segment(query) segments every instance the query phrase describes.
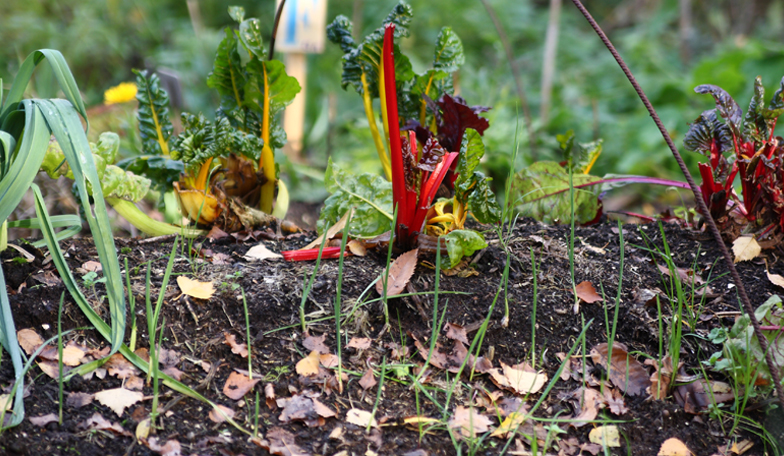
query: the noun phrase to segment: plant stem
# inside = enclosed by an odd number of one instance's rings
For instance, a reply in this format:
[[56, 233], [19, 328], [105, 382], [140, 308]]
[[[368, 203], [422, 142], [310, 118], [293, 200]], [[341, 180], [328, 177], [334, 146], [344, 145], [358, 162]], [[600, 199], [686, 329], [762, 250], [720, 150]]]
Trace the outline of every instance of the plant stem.
[[389, 182], [392, 180], [392, 176], [390, 159], [388, 154], [386, 151], [383, 140], [377, 126], [374, 112], [368, 86], [365, 72], [363, 71], [361, 75], [361, 79], [363, 90], [362, 96], [364, 108], [375, 146], [384, 171], [385, 176]]
[[679, 165], [694, 195], [699, 212], [703, 214], [710, 230], [725, 259], [743, 308], [749, 317], [762, 350], [773, 381], [779, 402], [784, 408], [784, 387], [781, 383], [779, 373], [768, 349], [768, 342], [762, 333], [761, 328], [742, 280], [734, 264], [734, 259], [727, 248], [705, 202], [702, 197], [700, 191], [670, 136], [652, 105], [626, 64], [601, 28], [581, 2], [580, 0], [571, 0], [584, 16], [613, 56], [627, 77], [650, 114]]

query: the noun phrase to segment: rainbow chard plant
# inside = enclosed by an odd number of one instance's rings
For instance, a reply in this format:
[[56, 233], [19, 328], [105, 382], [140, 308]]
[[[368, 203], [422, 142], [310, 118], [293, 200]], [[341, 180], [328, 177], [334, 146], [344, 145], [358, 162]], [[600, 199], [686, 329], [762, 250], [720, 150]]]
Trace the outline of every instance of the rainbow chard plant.
[[[708, 157], [708, 163], [701, 163], [699, 167], [702, 180], [701, 188], [702, 196], [719, 227], [726, 236], [733, 239], [744, 231], [760, 235], [762, 241], [780, 238], [784, 230], [784, 193], [781, 188], [784, 181], [784, 150], [781, 137], [773, 136], [778, 117], [784, 112], [784, 77], [769, 104], [765, 107], [764, 92], [761, 77], [756, 77], [754, 84], [754, 92], [745, 116], [739, 106], [727, 92], [714, 85], [699, 85], [694, 91], [701, 94], [710, 94], [716, 101], [716, 109], [704, 111], [689, 128], [684, 140], [684, 146], [688, 150], [700, 153]], [[732, 186], [736, 175], [740, 178], [742, 200], [734, 191]]]

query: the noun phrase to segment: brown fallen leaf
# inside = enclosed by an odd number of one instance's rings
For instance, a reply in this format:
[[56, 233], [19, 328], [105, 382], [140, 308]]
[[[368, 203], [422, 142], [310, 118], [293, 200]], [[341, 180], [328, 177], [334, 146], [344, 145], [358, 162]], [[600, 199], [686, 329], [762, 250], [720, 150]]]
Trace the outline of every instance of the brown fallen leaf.
[[66, 399], [66, 405], [69, 407], [80, 408], [89, 404], [93, 401], [94, 397], [92, 394], [85, 393], [79, 392], [70, 392]]
[[248, 354], [248, 349], [246, 344], [242, 343], [243, 344], [237, 343], [235, 335], [228, 332], [224, 332], [224, 344], [229, 345], [231, 348], [232, 353], [238, 354], [243, 358], [247, 358]]
[[292, 433], [279, 427], [273, 427], [268, 431], [265, 439], [256, 444], [270, 452], [271, 454], [281, 456], [310, 456], [310, 454], [296, 444], [295, 435]]
[[347, 242], [347, 248], [353, 255], [361, 257], [366, 255], [367, 249], [364, 244], [364, 243], [358, 240], [354, 239]]
[[592, 284], [588, 281], [584, 281], [576, 285], [576, 296], [581, 300], [587, 303], [593, 303], [599, 301], [603, 301], [603, 297], [599, 296], [596, 290]]
[[369, 425], [373, 427], [377, 427], [378, 423], [377, 422], [371, 413], [360, 409], [353, 408], [348, 410], [346, 414], [346, 422], [350, 423], [363, 428], [367, 427]]
[[43, 340], [39, 334], [35, 330], [28, 328], [17, 331], [17, 339], [21, 348], [24, 350], [27, 355], [30, 355], [43, 344]]
[[255, 378], [251, 380], [248, 376], [237, 372], [232, 372], [226, 382], [222, 391], [228, 397], [234, 400], [239, 400], [259, 382], [262, 378]]
[[208, 413], [208, 418], [215, 423], [221, 423], [226, 421], [226, 420], [234, 417], [235, 413], [232, 409], [223, 405], [217, 404], [218, 409], [214, 408]]
[[177, 283], [183, 294], [199, 299], [208, 300], [213, 296], [215, 290], [212, 282], [202, 282], [183, 276], [177, 276]]
[[746, 261], [753, 259], [760, 255], [761, 251], [761, 247], [760, 247], [753, 235], [745, 235], [734, 239], [732, 248], [734, 255], [734, 263]]
[[275, 391], [274, 384], [270, 383], [267, 383], [264, 388], [265, 396], [265, 400], [267, 407], [273, 410], [277, 409], [276, 396]]
[[[132, 375], [136, 375], [141, 372], [120, 353], [114, 353], [104, 365], [108, 373], [121, 379], [124, 379]], [[149, 360], [148, 356], [147, 360]]]
[[131, 433], [123, 428], [119, 423], [112, 423], [103, 417], [100, 413], [96, 412], [89, 418], [83, 422], [78, 424], [77, 428], [81, 430], [102, 430], [109, 431], [117, 435], [132, 437]]
[[42, 427], [52, 422], [58, 422], [58, 417], [55, 413], [51, 413], [46, 415], [35, 417], [28, 417], [31, 423], [36, 426]]
[[[37, 362], [38, 367], [49, 377], [55, 379], [59, 378], [59, 364], [55, 361], [42, 360]], [[63, 365], [63, 374], [67, 373], [73, 368]]]
[[326, 354], [330, 353], [330, 349], [326, 346], [325, 342], [326, 336], [326, 332], [320, 336], [312, 336], [307, 333], [302, 343], [305, 348], [312, 351], [316, 351], [322, 354]]
[[217, 240], [222, 239], [226, 237], [229, 237], [229, 234], [224, 231], [217, 226], [218, 225], [213, 225], [213, 226], [206, 236], [207, 238], [208, 239], [213, 240]]
[[154, 452], [158, 453], [162, 456], [181, 456], [181, 447], [180, 443], [176, 440], [170, 440], [166, 441], [163, 445], [158, 444], [157, 437], [152, 437], [147, 442], [149, 449]]
[[369, 338], [356, 337], [352, 337], [352, 338], [346, 346], [346, 348], [354, 348], [358, 350], [365, 350], [370, 348], [372, 340]]
[[576, 427], [581, 427], [595, 419], [602, 404], [601, 394], [596, 389], [585, 387], [581, 387], [569, 393], [568, 399], [574, 409], [578, 411], [570, 424]]
[[112, 389], [105, 390], [95, 393], [94, 397], [97, 401], [113, 410], [118, 416], [122, 416], [124, 409], [144, 399], [144, 395], [140, 392], [131, 391], [125, 388], [121, 387]]
[[[689, 285], [700, 285], [704, 284], [704, 280], [697, 274], [693, 270], [675, 267], [675, 271], [682, 283]], [[665, 275], [670, 276], [670, 270], [667, 265], [658, 264], [657, 266], [660, 271]]]
[[673, 396], [678, 404], [684, 407], [684, 411], [691, 414], [698, 414], [705, 410], [712, 404], [730, 401], [735, 398], [730, 385], [724, 382], [715, 381], [709, 382], [702, 378], [695, 381], [676, 386], [673, 392]]
[[459, 341], [466, 345], [470, 345], [468, 339], [466, 330], [463, 326], [447, 322], [444, 326], [444, 331], [446, 331], [446, 337], [450, 339]]
[[137, 441], [148, 438], [151, 430], [151, 419], [148, 417], [140, 420], [137, 425], [134, 433], [136, 437]]
[[320, 354], [319, 359], [321, 365], [327, 368], [336, 368], [339, 364], [339, 359], [337, 355], [331, 354]]
[[387, 296], [392, 296], [400, 294], [405, 288], [408, 282], [414, 273], [417, 263], [418, 253], [418, 249], [414, 249], [401, 255], [390, 264], [388, 270], [385, 270], [376, 282], [376, 291], [382, 296], [384, 292], [384, 278], [386, 275], [386, 288]]
[[647, 389], [651, 384], [649, 375], [641, 363], [629, 355], [626, 346], [617, 342], [612, 346], [612, 358], [608, 366], [608, 344], [604, 343], [597, 345], [591, 349], [591, 356], [594, 363], [602, 365], [608, 371], [610, 380], [625, 393], [631, 395], [640, 395], [645, 393]]
[[476, 412], [473, 407], [469, 407], [457, 406], [448, 423], [449, 429], [458, 429], [458, 434], [465, 438], [476, 438], [478, 434], [481, 434], [489, 431], [492, 425], [492, 421], [488, 417]]
[[511, 366], [501, 362], [502, 369], [495, 368], [489, 370], [490, 377], [496, 385], [500, 387], [514, 392], [518, 394], [530, 394], [538, 392], [544, 385], [548, 378], [546, 373], [542, 372], [537, 372], [526, 364]]
[[378, 383], [375, 379], [374, 374], [372, 368], [368, 368], [360, 379], [359, 382], [360, 386], [365, 390], [373, 387]]
[[301, 360], [297, 363], [295, 368], [297, 373], [304, 376], [311, 376], [315, 375], [319, 373], [319, 360], [320, 362], [319, 351], [313, 350], [309, 355]]
[[82, 264], [82, 269], [83, 269], [87, 272], [100, 272], [102, 271], [102, 267], [101, 263], [96, 261], [91, 260]]

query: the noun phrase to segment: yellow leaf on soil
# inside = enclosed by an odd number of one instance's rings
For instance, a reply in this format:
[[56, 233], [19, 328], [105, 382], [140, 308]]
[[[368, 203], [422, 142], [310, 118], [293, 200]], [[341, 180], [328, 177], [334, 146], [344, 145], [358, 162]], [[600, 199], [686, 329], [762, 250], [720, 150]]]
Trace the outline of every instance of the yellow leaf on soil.
[[753, 236], [741, 236], [734, 241], [732, 249], [735, 256], [734, 262], [736, 263], [753, 259], [757, 257], [761, 252], [761, 248]]
[[658, 453], [658, 456], [690, 456], [693, 454], [682, 441], [676, 438], [668, 438], [662, 445]]
[[18, 341], [21, 347], [25, 352], [28, 355], [32, 354], [44, 341], [38, 333], [32, 329], [23, 329], [18, 331], [17, 336]]
[[605, 426], [600, 426], [590, 430], [589, 437], [590, 442], [609, 447], [620, 447], [620, 438], [618, 428], [614, 425], [609, 425]]
[[211, 298], [215, 291], [212, 282], [202, 282], [194, 280], [184, 276], [179, 276], [177, 279], [177, 283], [183, 294], [196, 298], [207, 300]]
[[299, 361], [296, 365], [296, 372], [301, 375], [305, 376], [309, 376], [317, 374], [319, 370], [320, 355], [318, 351], [313, 350], [308, 356]]

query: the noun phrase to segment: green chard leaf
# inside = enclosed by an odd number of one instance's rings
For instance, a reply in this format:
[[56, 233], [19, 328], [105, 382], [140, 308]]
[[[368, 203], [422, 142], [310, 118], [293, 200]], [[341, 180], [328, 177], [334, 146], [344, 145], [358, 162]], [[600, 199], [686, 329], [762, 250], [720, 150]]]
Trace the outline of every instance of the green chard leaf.
[[245, 11], [244, 7], [240, 6], [228, 6], [228, 12], [231, 18], [240, 23], [244, 20], [245, 15]]
[[353, 175], [346, 172], [336, 165], [330, 159], [325, 174], [325, 185], [327, 190], [333, 194], [324, 203], [317, 225], [317, 229], [322, 232], [326, 224], [333, 225], [350, 209], [354, 209], [350, 230], [352, 236], [370, 238], [390, 230], [392, 218], [392, 190], [391, 183], [377, 175], [366, 173], [359, 175]]
[[332, 42], [340, 46], [341, 50], [345, 53], [348, 53], [357, 47], [352, 35], [353, 29], [353, 23], [344, 15], [338, 15], [327, 28], [327, 38]]
[[[133, 202], [137, 202], [144, 198], [151, 186], [151, 182], [149, 178], [126, 171], [115, 165], [107, 165], [101, 179], [101, 187], [103, 192], [104, 198], [116, 198], [126, 200]], [[88, 181], [88, 190], [92, 195], [92, 187]]]
[[740, 137], [740, 130], [742, 119], [742, 111], [737, 103], [725, 90], [717, 86], [709, 84], [705, 84], [695, 87], [694, 92], [701, 94], [710, 94], [714, 99], [716, 103], [716, 108], [721, 117], [725, 119], [731, 131], [736, 137]]
[[465, 57], [462, 42], [456, 33], [449, 27], [443, 27], [440, 32], [437, 39], [433, 62], [433, 68], [437, 71], [442, 71], [446, 73], [452, 73], [458, 70], [465, 62]]
[[251, 18], [240, 23], [239, 31], [237, 33], [243, 46], [250, 55], [262, 60], [265, 53], [261, 31], [261, 22], [255, 18]]
[[556, 136], [564, 155], [564, 160], [572, 164], [572, 168], [576, 174], [582, 174], [586, 168], [591, 165], [594, 160], [602, 152], [602, 139], [588, 143], [581, 143], [577, 142], [573, 130], [569, 130], [565, 134]]
[[487, 247], [487, 243], [481, 234], [472, 230], [454, 230], [442, 237], [446, 240], [446, 246], [450, 261], [449, 268], [453, 268], [458, 265], [461, 259], [471, 255], [478, 250]]
[[195, 115], [183, 112], [182, 119], [184, 130], [172, 143], [172, 158], [182, 160], [187, 171], [197, 170], [202, 164], [210, 158], [226, 157], [233, 153], [257, 161], [264, 142], [255, 135], [245, 133], [233, 127], [226, 117], [220, 117], [214, 122], [208, 120], [203, 114]]
[[242, 106], [244, 97], [244, 89], [246, 82], [245, 72], [242, 66], [241, 59], [237, 47], [237, 39], [231, 29], [227, 27], [225, 31], [226, 36], [219, 45], [215, 58], [213, 66], [213, 70], [209, 75], [207, 81], [207, 85], [217, 91], [221, 96], [221, 108], [223, 111], [230, 112]]
[[182, 161], [172, 159], [168, 157], [153, 155], [141, 155], [121, 160], [116, 166], [138, 175], [143, 175], [150, 179], [153, 187], [160, 193], [162, 198], [163, 194], [172, 190], [172, 183], [180, 179], [180, 174], [184, 172], [184, 166]]
[[168, 143], [171, 137], [173, 128], [169, 118], [169, 98], [167, 93], [160, 85], [160, 81], [157, 75], [146, 70], [141, 71], [133, 70], [137, 77], [137, 94], [138, 106], [137, 115], [142, 143], [143, 153], [153, 155], [168, 155], [169, 151]]
[[248, 79], [245, 86], [245, 101], [255, 112], [263, 113], [263, 102], [265, 94], [264, 74], [266, 69], [270, 102], [270, 116], [274, 116], [286, 106], [291, 103], [296, 95], [301, 89], [297, 79], [286, 74], [285, 65], [277, 60], [261, 61], [253, 58], [246, 67], [248, 74]]
[[472, 187], [474, 171], [479, 164], [485, 153], [485, 148], [480, 134], [475, 130], [468, 128], [465, 132], [461, 145], [456, 168], [457, 178], [455, 182], [455, 194], [458, 201], [465, 201], [467, 194]]
[[[732, 361], [728, 366], [730, 371], [740, 369], [746, 371], [746, 366], [750, 367], [751, 372], [756, 371], [761, 378], [770, 381], [771, 377], [769, 369], [765, 359], [765, 354], [755, 334], [748, 315], [744, 315], [738, 318], [728, 334], [728, 338], [724, 344], [724, 356]], [[764, 321], [766, 325], [780, 326], [784, 323], [784, 310], [780, 296], [773, 295], [755, 310], [755, 315], [758, 321]], [[766, 336], [769, 347], [769, 352], [772, 356], [773, 364], [777, 366], [784, 366], [784, 340], [774, 331], [769, 331]], [[780, 376], [784, 368], [779, 371]], [[755, 378], [751, 378], [752, 383]]]
[[[513, 184], [519, 208], [524, 215], [530, 216], [546, 223], [569, 223], [571, 219], [571, 210], [569, 176], [569, 172], [556, 162], [541, 161], [535, 163], [517, 173]], [[581, 189], [574, 188], [574, 207], [576, 222], [585, 223], [594, 219], [599, 209], [599, 204], [596, 187], [590, 187]], [[599, 177], [583, 174], [573, 174], [573, 186], [599, 181]]]
[[784, 76], [780, 83], [780, 88], [775, 92], [771, 100], [767, 109], [765, 110], [764, 115], [766, 119], [772, 119], [777, 118], [784, 113]]
[[476, 171], [473, 177], [475, 184], [468, 196], [468, 207], [470, 211], [479, 222], [485, 224], [496, 223], [500, 221], [502, 212], [495, 195], [489, 185], [493, 178], [486, 177], [482, 172]]

